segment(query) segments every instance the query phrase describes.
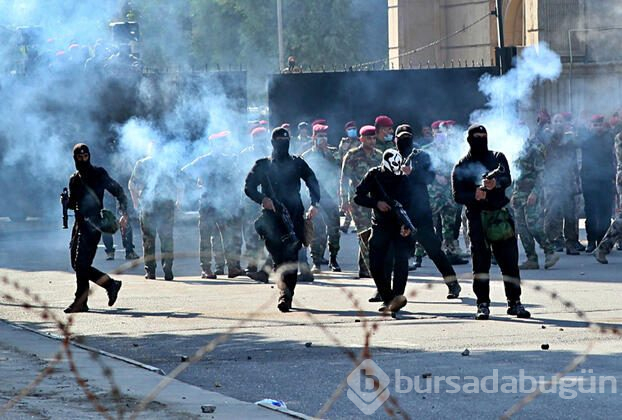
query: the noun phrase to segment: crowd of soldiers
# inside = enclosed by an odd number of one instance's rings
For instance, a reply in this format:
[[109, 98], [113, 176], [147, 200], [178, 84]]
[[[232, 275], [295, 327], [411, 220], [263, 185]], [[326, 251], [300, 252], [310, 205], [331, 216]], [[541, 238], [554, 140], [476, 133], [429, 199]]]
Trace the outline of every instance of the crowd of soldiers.
[[[499, 263], [506, 285], [509, 315], [530, 316], [520, 302], [520, 270], [540, 268], [534, 242], [538, 242], [545, 255], [544, 268], [551, 268], [560, 258], [556, 251], [577, 256], [581, 251], [593, 252], [598, 262], [607, 263], [606, 255], [622, 237], [622, 216], [611, 222], [616, 194], [622, 193], [622, 121], [615, 115], [609, 122], [599, 115], [574, 120], [571, 114], [557, 114], [551, 118], [544, 110], [538, 117], [536, 130], [526, 141], [518, 159], [514, 163], [518, 176], [512, 181], [509, 164], [502, 153], [488, 151], [486, 128], [477, 125], [468, 129], [469, 153], [456, 165], [449, 158], [449, 136], [456, 127], [455, 121], [436, 121], [416, 135], [408, 124], [397, 127], [389, 116], [379, 115], [371, 125], [358, 126], [353, 120], [345, 124], [343, 137], [335, 148], [328, 140], [329, 125], [325, 119], [299, 123], [294, 131], [287, 123], [269, 132], [266, 120], [255, 123], [250, 129], [251, 144], [235, 156], [226, 152], [233, 136], [228, 130], [210, 135], [207, 152], [179, 169], [172, 166], [163, 145], [153, 144], [150, 155], [136, 163], [128, 183], [132, 204], [140, 216], [146, 279], [156, 279], [155, 237], [160, 236], [162, 267], [165, 280], [173, 280], [173, 230], [175, 210], [182, 198], [198, 191], [201, 277], [210, 280], [226, 273], [230, 279], [242, 275], [266, 283], [272, 270], [283, 269], [278, 308], [285, 312], [290, 309], [296, 283], [313, 281], [313, 274], [321, 272], [325, 264], [333, 273], [342, 271], [338, 261], [341, 233], [346, 233], [353, 220], [358, 240], [358, 278], [373, 278], [378, 289], [369, 302], [382, 302], [382, 308], [395, 314], [405, 303], [403, 295], [408, 270], [419, 268], [427, 254], [440, 271], [449, 290], [447, 298], [457, 298], [461, 290], [452, 266], [473, 260], [474, 287], [478, 300], [478, 320], [488, 318], [488, 271], [491, 263]], [[88, 230], [88, 249], [97, 235], [84, 222], [89, 219], [79, 205], [81, 199], [89, 201], [89, 180], [96, 171], [81, 169], [87, 175], [81, 176], [77, 158], [91, 154], [80, 147], [73, 152], [78, 169], [69, 185], [69, 203], [77, 214], [72, 243], [79, 242], [78, 230]], [[107, 288], [113, 304], [121, 284], [90, 266], [95, 253], [72, 257], [78, 278], [78, 291], [83, 295], [87, 278]], [[122, 217], [127, 219], [127, 201], [117, 184], [100, 174], [104, 181], [95, 182], [99, 202], [106, 188], [119, 199]], [[383, 214], [402, 202], [413, 223], [406, 227]], [[495, 175], [481, 182], [460, 172], [471, 166]], [[506, 218], [513, 235], [503, 233], [503, 220], [494, 226], [501, 229], [500, 240], [485, 217]], [[578, 241], [578, 219], [583, 205], [586, 221], [587, 247]], [[87, 311], [86, 298], [76, 299], [66, 312]], [[520, 238], [528, 259], [519, 266], [516, 236]], [[462, 250], [458, 241], [462, 226], [468, 226], [464, 240], [471, 253]], [[299, 196], [301, 180], [307, 184], [308, 195]], [[243, 258], [249, 263], [244, 270], [240, 265]], [[395, 189], [398, 178], [404, 187]], [[308, 265], [307, 248], [312, 260]], [[399, 235], [410, 238], [406, 243]]]

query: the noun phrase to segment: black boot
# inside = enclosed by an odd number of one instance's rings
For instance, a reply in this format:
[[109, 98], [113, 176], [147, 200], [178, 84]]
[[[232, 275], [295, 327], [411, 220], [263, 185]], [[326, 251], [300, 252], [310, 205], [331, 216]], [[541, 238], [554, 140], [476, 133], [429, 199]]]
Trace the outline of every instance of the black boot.
[[422, 256], [416, 256], [415, 259], [415, 267], [420, 268], [418, 267], [422, 267]]
[[337, 260], [336, 254], [331, 254], [329, 264], [329, 268], [330, 268], [332, 272], [341, 272], [342, 270]]
[[489, 304], [487, 303], [482, 303], [477, 305], [477, 312], [475, 318], [478, 320], [488, 320], [490, 315]]
[[591, 253], [596, 249], [596, 245], [595, 241], [588, 241], [588, 244], [586, 248], [585, 247], [585, 252], [587, 253]]
[[519, 300], [514, 302], [508, 301], [508, 305], [507, 314], [510, 315], [514, 315], [518, 317], [519, 318], [530, 318], [531, 316], [530, 312], [526, 310]]

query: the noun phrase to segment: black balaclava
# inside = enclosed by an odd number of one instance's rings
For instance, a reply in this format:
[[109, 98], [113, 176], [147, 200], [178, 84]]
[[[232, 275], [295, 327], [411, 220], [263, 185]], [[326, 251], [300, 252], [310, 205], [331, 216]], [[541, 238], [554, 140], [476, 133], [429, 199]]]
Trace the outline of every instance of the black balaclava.
[[[90, 151], [87, 145], [83, 143], [79, 143], [74, 146], [73, 151], [73, 156], [76, 169], [82, 174], [86, 174], [92, 167], [90, 159]], [[78, 161], [75, 156], [82, 153], [88, 153], [89, 157], [87, 161]]]
[[272, 134], [271, 142], [273, 149], [272, 156], [275, 160], [279, 160], [284, 159], [289, 156], [290, 137], [289, 132], [285, 129], [280, 127], [273, 129]]
[[[486, 128], [482, 125], [478, 124], [474, 124], [469, 127], [468, 132], [467, 141], [470, 147], [470, 154], [476, 159], [480, 159], [486, 156], [488, 152], [487, 135]], [[473, 136], [477, 133], [482, 133], [486, 134], [486, 138], [476, 138]]]
[[398, 150], [404, 159], [408, 157], [412, 151], [414, 147], [413, 132], [411, 126], [407, 124], [402, 124], [397, 127], [395, 133], [396, 145]]

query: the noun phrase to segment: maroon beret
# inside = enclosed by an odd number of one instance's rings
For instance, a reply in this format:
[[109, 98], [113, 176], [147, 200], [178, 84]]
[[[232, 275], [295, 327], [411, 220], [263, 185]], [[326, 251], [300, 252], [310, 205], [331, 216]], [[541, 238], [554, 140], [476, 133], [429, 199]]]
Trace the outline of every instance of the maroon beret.
[[379, 127], [391, 127], [393, 126], [393, 122], [391, 118], [385, 115], [381, 115], [377, 117], [376, 117], [374, 126]]
[[375, 136], [376, 134], [376, 130], [374, 126], [370, 125], [366, 125], [362, 127], [361, 127], [359, 131], [360, 136]]

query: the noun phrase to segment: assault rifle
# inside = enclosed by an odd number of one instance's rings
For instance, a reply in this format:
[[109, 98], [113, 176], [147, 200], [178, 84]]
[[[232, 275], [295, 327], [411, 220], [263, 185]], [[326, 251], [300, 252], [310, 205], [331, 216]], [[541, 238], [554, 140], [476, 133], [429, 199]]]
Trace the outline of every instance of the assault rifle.
[[374, 177], [378, 187], [384, 199], [391, 208], [391, 210], [396, 216], [401, 225], [407, 227], [413, 234], [416, 230], [411, 220], [403, 206], [400, 202], [389, 197], [377, 177]]

